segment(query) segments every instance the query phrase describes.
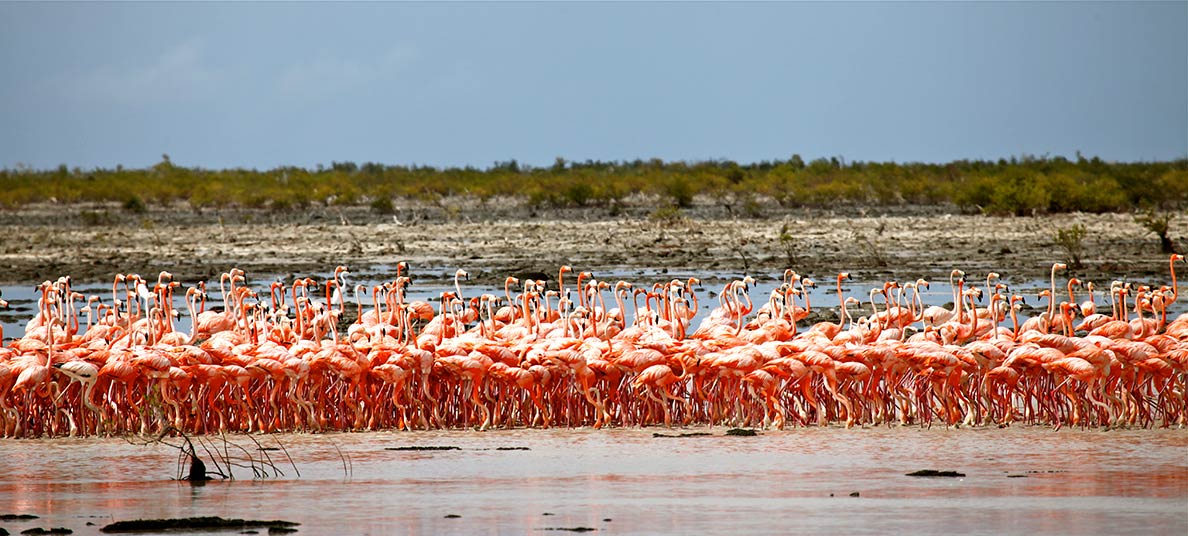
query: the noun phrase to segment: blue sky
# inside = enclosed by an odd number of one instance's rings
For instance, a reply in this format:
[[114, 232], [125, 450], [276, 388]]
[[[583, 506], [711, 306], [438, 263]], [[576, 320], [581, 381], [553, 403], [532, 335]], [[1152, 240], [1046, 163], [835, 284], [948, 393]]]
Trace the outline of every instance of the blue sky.
[[303, 166], [340, 161], [487, 167], [501, 160], [548, 166], [558, 156], [573, 160], [758, 160], [842, 156], [849, 160], [930, 162], [1023, 155], [1097, 155], [1110, 161], [1161, 160], [1188, 157], [1188, 2], [929, 3], [925, 2], [782, 3], [0, 3], [0, 167], [144, 167], [169, 154], [176, 164], [209, 168]]

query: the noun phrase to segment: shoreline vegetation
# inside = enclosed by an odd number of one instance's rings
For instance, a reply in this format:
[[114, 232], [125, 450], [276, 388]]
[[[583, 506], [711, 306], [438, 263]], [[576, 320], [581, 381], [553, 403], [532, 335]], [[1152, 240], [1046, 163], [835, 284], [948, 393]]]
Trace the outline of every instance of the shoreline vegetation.
[[233, 266], [267, 277], [325, 271], [344, 263], [360, 275], [372, 269], [378, 276], [399, 261], [410, 261], [419, 280], [448, 281], [455, 268], [468, 269], [474, 281], [499, 285], [508, 274], [550, 274], [563, 263], [600, 271], [681, 270], [712, 278], [714, 274], [780, 273], [787, 267], [822, 279], [843, 270], [872, 280], [928, 278], [942, 280], [956, 267], [971, 273], [995, 271], [1016, 283], [1043, 280], [1053, 262], [1067, 262], [1077, 278], [1098, 280], [1099, 288], [1116, 278], [1167, 277], [1167, 248], [1183, 246], [1183, 209], [1188, 206], [1188, 161], [1124, 164], [1058, 158], [945, 164], [863, 164], [829, 160], [770, 162], [744, 166], [729, 162], [572, 163], [559, 160], [553, 168], [529, 168], [510, 162], [484, 170], [342, 164], [311, 171], [298, 168], [215, 171], [175, 166], [166, 158], [152, 168], [134, 170], [0, 170], [0, 243], [0, 283], [24, 285], [69, 274], [81, 281], [105, 281], [117, 273], [170, 271], [180, 278], [213, 279]]
[[21, 167], [0, 170], [0, 207], [11, 210], [34, 204], [117, 204], [130, 213], [146, 212], [152, 206], [188, 205], [194, 211], [232, 208], [296, 213], [312, 208], [361, 207], [386, 216], [409, 204], [438, 206], [454, 217], [467, 207], [447, 201], [466, 198], [478, 210], [508, 206], [529, 211], [575, 208], [603, 208], [613, 218], [633, 208], [648, 207], [660, 219], [703, 204], [721, 209], [727, 216], [759, 218], [790, 209], [893, 209], [905, 206], [943, 206], [960, 213], [1021, 216], [1075, 212], [1095, 213], [1178, 210], [1188, 206], [1188, 159], [1157, 162], [1115, 163], [1094, 158], [1024, 157], [991, 161], [961, 160], [942, 164], [849, 162], [837, 157], [806, 162], [797, 154], [786, 160], [741, 164], [726, 160], [694, 162], [652, 160], [571, 162], [559, 157], [551, 167], [531, 167], [509, 160], [484, 169], [332, 162], [329, 167], [215, 170], [174, 165], [166, 154], [159, 163], [147, 168], [85, 169], [62, 166], [48, 171]]

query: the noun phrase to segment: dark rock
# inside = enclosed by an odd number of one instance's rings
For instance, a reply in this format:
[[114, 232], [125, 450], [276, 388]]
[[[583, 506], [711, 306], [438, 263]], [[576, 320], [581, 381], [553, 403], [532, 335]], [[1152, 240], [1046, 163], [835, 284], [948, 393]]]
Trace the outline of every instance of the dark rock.
[[460, 518], [463, 516], [456, 514], [448, 514], [444, 516], [444, 518], [449, 519], [455, 519]]
[[35, 536], [44, 535], [68, 535], [74, 533], [71, 529], [59, 527], [55, 528], [51, 528], [47, 529], [43, 528], [34, 528], [25, 530], [20, 533], [23, 535]]
[[710, 436], [713, 434], [702, 432], [694, 432], [692, 433], [669, 434], [659, 433], [654, 433], [651, 435], [655, 438], [675, 438], [698, 437]]
[[297, 529], [288, 527], [282, 527], [274, 526], [268, 528], [268, 534], [287, 534], [297, 532]]
[[456, 446], [402, 446], [400, 447], [388, 447], [383, 450], [396, 451], [438, 451], [457, 450], [461, 450], [461, 448]]
[[851, 497], [859, 497], [861, 493], [857, 492], [853, 492], [848, 495]]
[[100, 531], [106, 533], [155, 532], [174, 530], [219, 529], [240, 529], [272, 527], [289, 528], [299, 525], [299, 523], [280, 520], [257, 520], [227, 519], [211, 516], [207, 517], [175, 518], [120, 521], [103, 526]]
[[204, 482], [211, 479], [207, 475], [205, 465], [201, 459], [192, 455], [189, 473], [186, 479], [191, 482]]
[[906, 474], [906, 476], [923, 477], [965, 477], [965, 474], [954, 471], [942, 471], [927, 469], [929, 470], [921, 470]]
[[0, 517], [0, 521], [10, 521], [17, 520], [15, 521], [38, 519], [38, 516], [29, 514], [2, 514]]
[[554, 527], [544, 528], [540, 530], [555, 531], [578, 532], [586, 532], [597, 531], [598, 529], [590, 527], [584, 527], [581, 526], [577, 527]]
[[729, 436], [757, 436], [758, 434], [756, 430], [750, 429], [734, 428], [727, 430], [726, 435]]

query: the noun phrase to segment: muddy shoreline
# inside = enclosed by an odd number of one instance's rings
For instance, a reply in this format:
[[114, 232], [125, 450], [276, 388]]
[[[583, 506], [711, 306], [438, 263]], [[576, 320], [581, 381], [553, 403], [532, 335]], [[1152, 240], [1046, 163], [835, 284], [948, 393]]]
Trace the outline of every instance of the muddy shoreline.
[[[320, 207], [284, 212], [238, 209], [196, 211], [184, 206], [130, 212], [117, 205], [38, 205], [0, 211], [0, 226], [9, 231], [0, 235], [0, 285], [26, 285], [68, 274], [78, 281], [106, 281], [117, 273], [153, 274], [166, 269], [183, 281], [211, 280], [234, 265], [254, 275], [325, 273], [341, 263], [355, 272], [383, 276], [399, 260], [411, 263], [415, 278], [430, 281], [448, 276], [457, 268], [467, 269], [479, 283], [499, 283], [507, 274], [554, 273], [561, 264], [592, 271], [652, 269], [699, 273], [709, 280], [746, 274], [778, 273], [788, 266], [822, 281], [843, 270], [862, 280], [927, 278], [942, 281], [954, 267], [976, 275], [996, 270], [1008, 283], [1023, 284], [1046, 278], [1052, 263], [1064, 261], [1067, 253], [1055, 241], [1056, 230], [1079, 224], [1086, 228], [1082, 268], [1069, 273], [1100, 283], [1116, 279], [1162, 282], [1167, 278], [1167, 256], [1160, 253], [1158, 239], [1136, 222], [1131, 214], [1066, 214], [1025, 217], [996, 217], [962, 214], [953, 207], [918, 206], [868, 209], [847, 206], [838, 210], [770, 209], [745, 217], [729, 206], [701, 204], [661, 219], [652, 206], [546, 210], [460, 201], [449, 203], [397, 204], [394, 214], [377, 214], [364, 207]], [[1172, 237], [1181, 244], [1185, 237], [1173, 224]]]

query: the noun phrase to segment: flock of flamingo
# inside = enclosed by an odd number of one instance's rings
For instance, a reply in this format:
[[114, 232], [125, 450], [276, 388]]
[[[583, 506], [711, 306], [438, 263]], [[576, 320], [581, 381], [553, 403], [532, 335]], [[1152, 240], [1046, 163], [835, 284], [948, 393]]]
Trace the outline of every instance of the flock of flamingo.
[[[1055, 275], [1067, 266], [1053, 264], [1050, 287], [1038, 293], [1047, 310], [1019, 325], [1016, 314], [1024, 300], [990, 272], [983, 288], [968, 286], [961, 270], [950, 273], [953, 307], [922, 306], [926, 281], [884, 283], [861, 300], [843, 295], [844, 272], [836, 276], [840, 321], [799, 326], [812, 310], [807, 291], [815, 282], [790, 271], [756, 310], [750, 294], [752, 278], [727, 282], [718, 295], [719, 305], [693, 330], [690, 325], [699, 307], [693, 279], [662, 282], [642, 288], [621, 280], [613, 285], [579, 272], [572, 290], [564, 285], [569, 266], [560, 267], [556, 290], [546, 290], [544, 281], [507, 278], [503, 295], [464, 296], [461, 269], [436, 304], [406, 300], [407, 264], [397, 264], [395, 280], [371, 287], [348, 285], [346, 268], [339, 267], [330, 279], [272, 283], [265, 298], [246, 285], [244, 272], [234, 269], [220, 277], [223, 310], [206, 310], [206, 285], [185, 289], [184, 302], [192, 321], [189, 332], [175, 330], [178, 281], [163, 271], [154, 282], [133, 274], [115, 276], [110, 303], [72, 290], [69, 276], [40, 284], [37, 313], [21, 337], [0, 348], [0, 437], [31, 437], [180, 432], [189, 433], [563, 426], [641, 426], [673, 423], [772, 427], [820, 425], [1007, 425], [1015, 421], [1055, 426], [1184, 426], [1188, 383], [1188, 312], [1168, 323], [1167, 308], [1179, 297], [1175, 269], [1183, 255], [1170, 256], [1171, 285], [1158, 288], [1114, 282], [1102, 296], [1113, 309], [1099, 312], [1092, 285], [1072, 278], [1058, 289]], [[343, 331], [339, 326], [353, 289], [356, 320]], [[1088, 290], [1087, 300], [1077, 304], [1076, 290]]]

